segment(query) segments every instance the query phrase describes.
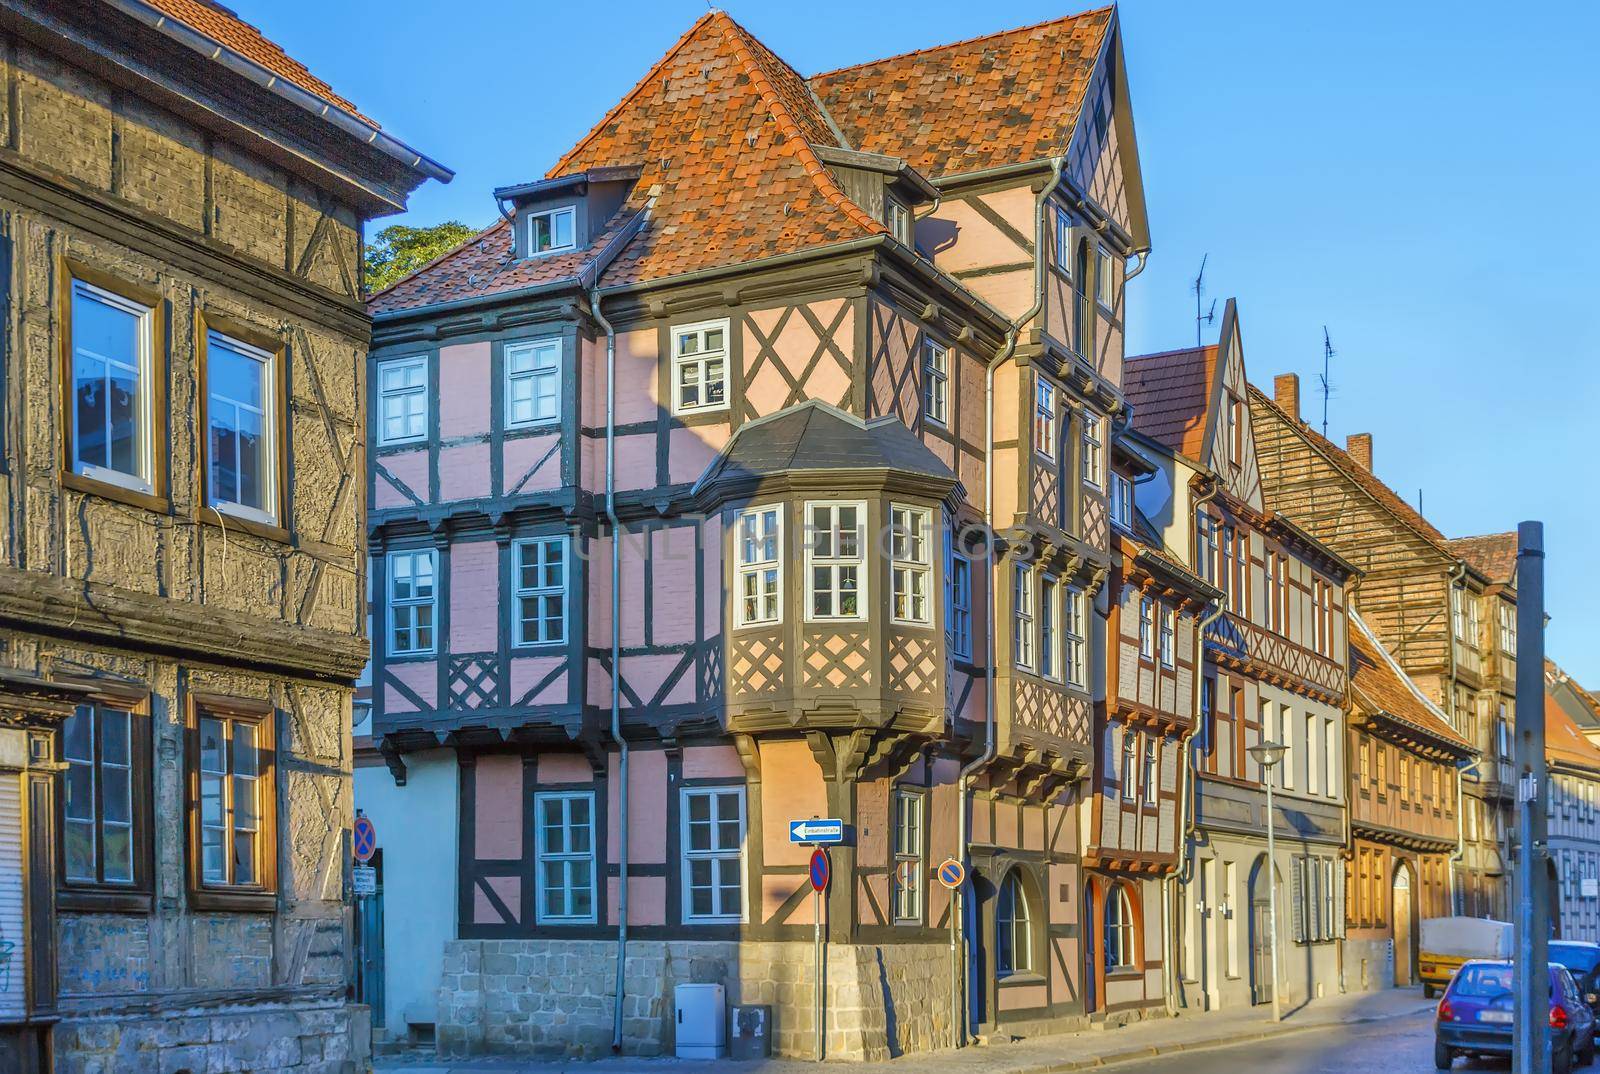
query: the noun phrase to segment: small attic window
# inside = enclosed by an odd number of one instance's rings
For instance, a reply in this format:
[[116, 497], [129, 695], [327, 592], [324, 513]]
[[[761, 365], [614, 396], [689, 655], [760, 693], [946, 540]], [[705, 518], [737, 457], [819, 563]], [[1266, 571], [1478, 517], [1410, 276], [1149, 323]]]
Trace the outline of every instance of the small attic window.
[[912, 214], [906, 205], [892, 197], [886, 197], [886, 207], [887, 225], [894, 238], [907, 246], [913, 246], [913, 233]]
[[576, 249], [576, 215], [574, 207], [566, 206], [528, 214], [528, 254], [533, 256]]

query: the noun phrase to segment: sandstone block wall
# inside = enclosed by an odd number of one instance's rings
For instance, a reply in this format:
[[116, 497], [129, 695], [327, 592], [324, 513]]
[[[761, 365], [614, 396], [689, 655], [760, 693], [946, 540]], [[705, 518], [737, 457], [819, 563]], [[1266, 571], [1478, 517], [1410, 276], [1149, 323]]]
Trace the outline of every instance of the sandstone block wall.
[[169, 1011], [159, 1016], [135, 1019], [100, 1018], [66, 1024], [56, 1031], [57, 1074], [277, 1074], [354, 1074], [369, 1069], [370, 1034], [369, 1011], [362, 1006], [276, 1008], [243, 1015], [235, 1011], [194, 1009]]

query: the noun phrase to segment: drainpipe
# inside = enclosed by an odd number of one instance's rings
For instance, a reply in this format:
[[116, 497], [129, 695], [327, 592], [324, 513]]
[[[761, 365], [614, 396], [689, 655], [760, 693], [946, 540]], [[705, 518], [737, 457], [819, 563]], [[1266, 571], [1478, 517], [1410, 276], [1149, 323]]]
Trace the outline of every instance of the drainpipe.
[[[992, 761], [996, 755], [997, 687], [996, 639], [997, 591], [994, 520], [994, 377], [996, 368], [1013, 356], [1021, 327], [1038, 315], [1044, 304], [1044, 269], [1045, 204], [1060, 182], [1065, 159], [1062, 154], [1051, 158], [1051, 178], [1036, 197], [1035, 287], [1036, 297], [1032, 307], [1010, 325], [1003, 350], [987, 365], [985, 384], [985, 521], [989, 528], [985, 546], [986, 590], [986, 707], [985, 746], [982, 754], [961, 768], [958, 780], [958, 849], [964, 864], [970, 857], [969, 793], [972, 774]], [[963, 987], [970, 974], [972, 937], [961, 920], [960, 925], [968, 955], [963, 970]], [[965, 1044], [965, 1024], [970, 1021], [971, 1001], [964, 1006], [962, 1017], [963, 1025], [957, 1032], [958, 1043]]]
[[621, 527], [615, 508], [615, 397], [616, 347], [615, 329], [602, 313], [599, 290], [590, 291], [590, 311], [606, 334], [606, 410], [605, 515], [611, 529], [610, 632], [611, 658], [610, 734], [619, 751], [618, 774], [618, 855], [619, 875], [615, 1002], [612, 1051], [620, 1054], [623, 1041], [625, 967], [628, 930], [629, 832], [629, 746], [622, 733], [620, 711], [620, 560]]
[[1148, 249], [1135, 251], [1135, 255], [1138, 259], [1137, 263], [1132, 270], [1125, 270], [1124, 285], [1129, 281], [1137, 277], [1147, 266], [1149, 253]]

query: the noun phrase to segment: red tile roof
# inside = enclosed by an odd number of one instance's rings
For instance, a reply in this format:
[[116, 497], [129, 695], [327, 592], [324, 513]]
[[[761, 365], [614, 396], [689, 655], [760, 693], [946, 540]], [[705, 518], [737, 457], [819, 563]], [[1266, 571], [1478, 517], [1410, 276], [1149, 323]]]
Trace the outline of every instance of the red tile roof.
[[150, 5], [167, 16], [208, 37], [223, 47], [242, 55], [303, 90], [376, 127], [373, 121], [359, 112], [353, 103], [335, 93], [328, 84], [311, 73], [303, 64], [289, 56], [280, 46], [263, 35], [258, 28], [240, 18], [232, 11], [208, 0], [146, 0]]
[[1546, 754], [1548, 758], [1576, 765], [1600, 772], [1600, 750], [1581, 731], [1573, 720], [1562, 708], [1552, 693], [1546, 688], [1544, 699]]
[[1210, 346], [1126, 358], [1124, 368], [1123, 394], [1132, 407], [1132, 424], [1135, 430], [1172, 448], [1194, 461], [1201, 461], [1208, 424], [1208, 411], [1215, 374], [1218, 346]]
[[809, 81], [854, 148], [900, 158], [931, 176], [958, 174], [1006, 164], [1038, 160], [1066, 150], [1114, 15], [1110, 6], [1055, 20], [815, 75]]
[[1501, 533], [1452, 539], [1448, 543], [1450, 548], [1493, 582], [1500, 583], [1510, 582], [1515, 574], [1518, 546], [1518, 535], [1514, 531]]
[[1359, 616], [1351, 614], [1349, 638], [1352, 696], [1358, 708], [1373, 716], [1384, 715], [1465, 750], [1471, 747], [1450, 725], [1444, 713], [1424, 698]]

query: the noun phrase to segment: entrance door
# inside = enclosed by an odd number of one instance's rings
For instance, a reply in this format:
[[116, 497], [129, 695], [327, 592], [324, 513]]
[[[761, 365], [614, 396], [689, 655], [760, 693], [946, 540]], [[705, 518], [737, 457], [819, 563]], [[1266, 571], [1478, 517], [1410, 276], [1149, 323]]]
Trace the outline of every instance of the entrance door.
[[1250, 932], [1252, 1004], [1271, 1003], [1273, 996], [1272, 941], [1270, 893], [1268, 876], [1270, 872], [1265, 856], [1257, 860], [1251, 875], [1250, 888]]
[[379, 849], [371, 863], [376, 872], [377, 886], [374, 894], [356, 897], [356, 912], [357, 920], [356, 939], [358, 954], [356, 981], [356, 999], [369, 1006], [374, 1027], [384, 1027], [386, 1002], [385, 991], [382, 849]]
[[1413, 911], [1411, 871], [1404, 862], [1396, 862], [1392, 890], [1392, 910], [1394, 957], [1394, 985], [1401, 987], [1408, 987], [1415, 983]]

